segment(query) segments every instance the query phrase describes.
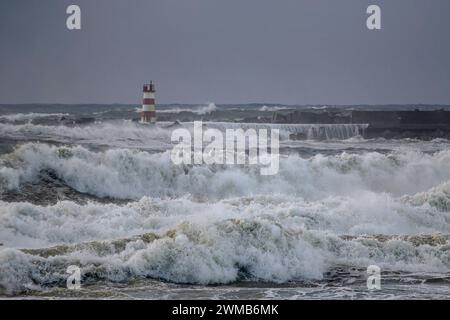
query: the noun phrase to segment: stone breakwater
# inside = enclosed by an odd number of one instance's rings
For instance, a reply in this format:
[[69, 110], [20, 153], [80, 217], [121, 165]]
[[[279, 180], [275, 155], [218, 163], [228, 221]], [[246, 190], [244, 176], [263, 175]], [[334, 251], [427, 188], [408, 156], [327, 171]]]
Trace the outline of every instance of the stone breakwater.
[[[272, 118], [273, 123], [320, 124], [366, 124], [367, 126], [363, 133], [364, 138], [374, 138], [378, 137], [399, 139], [404, 138], [413, 138], [427, 140], [438, 138], [450, 139], [450, 111], [441, 110], [425, 111], [416, 110], [412, 111], [367, 111], [345, 110], [297, 110], [293, 111], [275, 111]], [[302, 136], [293, 136], [294, 139], [302, 139]]]

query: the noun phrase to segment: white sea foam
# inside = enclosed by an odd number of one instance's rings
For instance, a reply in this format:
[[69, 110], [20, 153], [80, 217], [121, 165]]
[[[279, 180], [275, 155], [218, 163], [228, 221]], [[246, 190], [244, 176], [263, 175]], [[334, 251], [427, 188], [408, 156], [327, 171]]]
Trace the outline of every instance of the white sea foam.
[[201, 109], [196, 110], [195, 112], [201, 115], [208, 114], [212, 113], [212, 112], [216, 111], [217, 108], [215, 104], [213, 103], [208, 103], [208, 105], [200, 108]]
[[164, 150], [170, 147], [170, 135], [171, 131], [158, 126], [147, 126], [141, 125], [128, 121], [114, 121], [116, 122], [98, 123], [94, 125], [78, 126], [71, 127], [63, 125], [51, 126], [53, 125], [38, 125], [29, 123], [17, 125], [9, 124], [0, 124], [0, 136], [16, 139], [27, 139], [53, 141], [71, 143], [81, 143], [123, 147], [133, 147], [148, 148], [156, 150]]
[[55, 250], [38, 250], [26, 254], [12, 248], [0, 249], [0, 291], [18, 292], [34, 284], [44, 285], [65, 279], [65, 268], [71, 264], [79, 265], [85, 275], [84, 282], [100, 280], [121, 281], [138, 276], [160, 278], [175, 282], [205, 284], [234, 282], [244, 274], [251, 279], [276, 282], [303, 279], [321, 279], [324, 272], [337, 265], [351, 265], [363, 268], [374, 263], [390, 270], [434, 272], [449, 272], [450, 251], [441, 245], [417, 244], [395, 238], [382, 242], [370, 237], [350, 240], [340, 239], [339, 234], [391, 233], [450, 232], [450, 223], [447, 214], [425, 205], [418, 208], [386, 195], [367, 194], [365, 198], [331, 198], [322, 201], [308, 202], [300, 198], [283, 196], [257, 196], [231, 199], [210, 203], [198, 203], [188, 199], [166, 200], [145, 197], [125, 206], [96, 204], [80, 205], [65, 201], [48, 207], [22, 203], [0, 203], [0, 231], [7, 247], [44, 247], [56, 244], [75, 244], [86, 241], [128, 237], [134, 234], [153, 233], [156, 237], [148, 241], [140, 239], [124, 242], [121, 247], [95, 244], [68, 251], [62, 247]]
[[[401, 238], [394, 238], [383, 241], [367, 235], [450, 234], [450, 151], [427, 153], [409, 150], [401, 150], [388, 154], [373, 152], [358, 154], [316, 155], [305, 159], [295, 155], [281, 157], [279, 175], [264, 177], [260, 176], [257, 169], [237, 166], [207, 166], [179, 167], [171, 164], [169, 152], [155, 153], [126, 149], [111, 149], [95, 152], [81, 146], [62, 147], [36, 143], [28, 143], [18, 147], [10, 154], [0, 157], [0, 189], [17, 190], [26, 182], [38, 182], [41, 170], [51, 170], [66, 184], [79, 191], [94, 195], [136, 200], [125, 205], [92, 203], [82, 205], [66, 200], [50, 206], [40, 206], [28, 203], [0, 203], [0, 231], [2, 246], [0, 250], [0, 293], [15, 293], [57, 283], [64, 284], [66, 266], [73, 264], [81, 266], [85, 282], [100, 280], [121, 281], [136, 277], [149, 277], [176, 282], [205, 284], [234, 282], [245, 276], [254, 280], [280, 282], [301, 279], [321, 279], [325, 272], [336, 266], [346, 265], [364, 268], [371, 264], [377, 264], [385, 270], [450, 273], [450, 252], [448, 244], [413, 243]], [[150, 232], [156, 236], [150, 242], [137, 239], [124, 242], [120, 250], [111, 244], [111, 239], [124, 239]], [[90, 241], [105, 241], [107, 247], [96, 245], [69, 250], [63, 248]], [[45, 248], [41, 251], [24, 253], [18, 248]], [[57, 250], [44, 249], [54, 245], [64, 245]], [[342, 235], [362, 236], [345, 240]]]
[[[170, 127], [171, 123], [159, 123], [155, 126], [148, 126], [128, 121], [111, 121], [107, 122], [78, 126], [52, 125], [43, 125], [28, 123], [24, 124], [0, 123], [0, 136], [12, 139], [26, 140], [30, 139], [36, 140], [103, 145], [114, 147], [132, 147], [150, 149], [159, 151], [171, 148], [170, 138], [173, 128]], [[280, 139], [286, 142], [291, 134], [299, 134], [308, 139], [323, 139], [327, 140], [344, 139], [358, 136], [362, 134], [367, 125], [361, 124], [312, 125], [298, 124], [245, 124], [226, 122], [204, 122], [205, 126], [222, 130], [240, 128], [244, 130], [251, 129], [278, 129], [280, 133]], [[186, 128], [191, 130], [193, 126], [192, 122], [183, 124]]]
[[[427, 143], [413, 139], [393, 140], [377, 139], [365, 140], [358, 136], [365, 125], [306, 125], [209, 123], [205, 125], [218, 128], [278, 128], [285, 139], [293, 132], [310, 139], [330, 139], [325, 141], [295, 141], [288, 144], [314, 151], [305, 156], [281, 155], [279, 175], [261, 177], [258, 168], [241, 166], [174, 166], [170, 160], [170, 130], [163, 124], [145, 126], [130, 122], [116, 121], [80, 126], [49, 126], [12, 123], [42, 117], [60, 116], [49, 114], [20, 114], [0, 119], [0, 137], [22, 140], [56, 141], [71, 144], [65, 147], [36, 143], [27, 143], [16, 147], [12, 153], [0, 155], [0, 192], [21, 192], [24, 185], [31, 182], [23, 192], [40, 187], [41, 171], [50, 171], [65, 184], [78, 191], [95, 196], [131, 200], [126, 204], [119, 201], [107, 204], [94, 202], [83, 204], [65, 200], [47, 206], [0, 201], [0, 295], [65, 285], [67, 265], [79, 265], [82, 271], [82, 285], [99, 281], [130, 281], [136, 277], [149, 277], [174, 282], [204, 284], [228, 283], [245, 278], [257, 281], [283, 282], [301, 279], [320, 280], [336, 267], [357, 267], [363, 270], [372, 263], [380, 266], [383, 271], [429, 273], [448, 276], [450, 271], [450, 153], [447, 140], [437, 139]], [[215, 110], [214, 104], [194, 108], [197, 113], [206, 114]], [[341, 152], [351, 148], [358, 149], [352, 153]]]
[[442, 211], [450, 212], [450, 181], [448, 181], [427, 191], [416, 194], [411, 196], [406, 194], [402, 199], [407, 203], [417, 206], [428, 205]]
[[60, 147], [29, 143], [19, 147], [12, 153], [1, 158], [0, 177], [0, 188], [9, 190], [18, 188], [23, 183], [35, 181], [42, 170], [51, 170], [65, 183], [78, 191], [102, 197], [106, 196], [123, 199], [139, 199], [143, 196], [164, 197], [175, 197], [189, 195], [199, 200], [214, 200], [237, 196], [245, 196], [255, 194], [282, 194], [300, 196], [311, 201], [329, 196], [352, 196], [364, 191], [385, 192], [398, 196], [425, 191], [433, 187], [450, 180], [450, 151], [444, 151], [428, 154], [410, 150], [388, 154], [373, 152], [362, 154], [353, 154], [343, 153], [333, 156], [316, 155], [306, 159], [295, 155], [283, 156], [280, 160], [280, 169], [278, 174], [273, 176], [261, 176], [257, 168], [253, 166], [226, 165], [176, 166], [170, 161], [170, 151], [153, 154], [147, 152], [127, 149], [111, 149], [101, 152], [94, 152], [82, 147]]
[[158, 109], [157, 113], [174, 113], [189, 112], [200, 115], [204, 115], [209, 114], [217, 110], [216, 104], [212, 103], [208, 103], [208, 104], [200, 106], [194, 107], [172, 107], [170, 108]]
[[258, 110], [261, 111], [266, 111], [270, 112], [282, 110], [286, 110], [290, 108], [289, 107], [285, 107], [273, 106], [270, 107], [266, 105], [264, 105]]
[[164, 199], [144, 197], [138, 201], [123, 205], [90, 203], [83, 205], [68, 201], [63, 201], [51, 206], [40, 206], [27, 203], [11, 203], [1, 202], [0, 215], [0, 229], [4, 245], [18, 247], [42, 247], [62, 243], [68, 244], [103, 239], [121, 238], [146, 232], [161, 232], [187, 222], [206, 227], [232, 218], [253, 223], [264, 221], [298, 233], [304, 230], [313, 230], [338, 234], [358, 235], [365, 234], [410, 234], [439, 232], [446, 233], [450, 232], [450, 219], [448, 213], [431, 206], [426, 201], [422, 205], [410, 204], [400, 199], [374, 193], [366, 192], [357, 198], [349, 197], [330, 197], [315, 201], [307, 201], [301, 198], [290, 196], [280, 196], [258, 195], [234, 198], [212, 202], [197, 202], [187, 197], [176, 199]]

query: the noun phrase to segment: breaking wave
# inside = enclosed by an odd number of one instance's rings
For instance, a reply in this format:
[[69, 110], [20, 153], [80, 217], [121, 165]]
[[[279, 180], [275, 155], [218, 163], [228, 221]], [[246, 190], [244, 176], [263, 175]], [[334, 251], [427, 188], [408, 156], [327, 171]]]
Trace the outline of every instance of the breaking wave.
[[290, 107], [286, 107], [272, 106], [263, 105], [259, 110], [260, 111], [266, 111], [271, 112], [275, 111], [286, 110], [290, 109]]
[[[25, 139], [52, 141], [68, 143], [79, 143], [105, 145], [117, 147], [135, 147], [158, 150], [156, 151], [166, 150], [171, 146], [170, 139], [173, 128], [171, 127], [172, 123], [161, 123], [155, 126], [147, 126], [128, 121], [110, 121], [91, 125], [74, 126], [56, 125], [44, 125], [28, 123], [22, 124], [0, 123], [0, 136], [12, 139], [27, 140]], [[304, 139], [319, 140], [341, 140], [361, 136], [367, 125], [361, 124], [312, 125], [302, 124], [287, 125], [283, 124], [261, 124], [255, 123], [249, 124], [225, 122], [204, 122], [205, 126], [218, 129], [223, 131], [227, 129], [265, 129], [269, 130], [274, 129], [280, 129], [280, 139], [287, 141], [292, 134]], [[183, 127], [193, 130], [192, 122], [183, 123]]]
[[202, 115], [207, 114], [209, 114], [215, 111], [216, 111], [217, 108], [215, 104], [213, 103], [208, 103], [208, 105], [200, 108], [197, 110], [195, 110], [195, 113]]
[[444, 183], [427, 191], [416, 194], [412, 196], [407, 195], [403, 197], [404, 201], [413, 205], [416, 206], [428, 205], [442, 211], [450, 212], [450, 182], [448, 181]]
[[409, 150], [401, 150], [386, 154], [371, 152], [359, 154], [316, 155], [306, 158], [293, 155], [280, 157], [280, 173], [274, 176], [261, 176], [258, 169], [250, 166], [176, 166], [171, 163], [169, 152], [156, 153], [127, 149], [90, 150], [82, 146], [55, 146], [39, 143], [27, 143], [0, 157], [0, 191], [13, 190], [19, 192], [24, 184], [30, 183], [39, 188], [41, 171], [51, 172], [66, 185], [80, 192], [100, 197], [128, 199], [128, 203], [113, 203], [60, 201], [53, 205], [44, 206], [28, 203], [0, 201], [0, 294], [13, 294], [65, 285], [68, 265], [80, 265], [84, 284], [106, 281], [120, 282], [140, 278], [161, 279], [177, 283], [220, 284], [245, 280], [274, 282], [303, 281], [320, 281], [335, 268], [364, 268], [373, 263], [385, 270], [450, 274], [450, 151], [427, 153]]
[[[366, 124], [291, 124], [204, 122], [204, 128], [231, 129], [279, 129], [281, 139], [279, 173], [272, 176], [261, 176], [260, 165], [173, 165], [170, 155], [172, 130], [181, 126], [193, 132], [192, 122], [160, 122], [152, 127], [122, 118], [137, 118], [130, 106], [81, 106], [75, 110], [72, 106], [25, 108], [21, 114], [5, 114], [17, 110], [12, 106], [0, 118], [0, 296], [20, 294], [39, 296], [48, 292], [65, 292], [68, 265], [81, 266], [83, 289], [96, 291], [98, 287], [119, 286], [128, 290], [138, 282], [162, 284], [158, 280], [168, 281], [170, 288], [187, 288], [173, 283], [200, 284], [230, 284], [231, 291], [248, 284], [239, 281], [270, 282], [267, 287], [274, 288], [317, 286], [317, 291], [332, 287], [339, 291], [364, 286], [367, 266], [373, 264], [381, 267], [385, 284], [405, 281], [427, 286], [433, 294], [440, 291], [435, 286], [446, 287], [450, 278], [450, 152], [447, 140], [438, 139], [428, 142], [414, 139], [386, 140], [382, 138], [363, 139]], [[206, 116], [163, 115], [165, 119], [185, 118], [232, 119], [244, 118], [252, 112], [271, 111], [278, 107], [257, 105], [231, 108], [211, 104], [191, 107], [182, 105], [161, 106], [158, 112], [190, 112]], [[397, 295], [390, 289], [386, 289], [387, 295]], [[25, 113], [29, 111], [49, 113]]]
[[[450, 267], [450, 238], [434, 232], [450, 232], [449, 216], [432, 209], [408, 207], [400, 201], [384, 196], [374, 199], [379, 206], [376, 211], [367, 206], [367, 199], [333, 198], [326, 201], [308, 202], [295, 197], [273, 196], [256, 196], [223, 200], [213, 203], [198, 203], [186, 198], [171, 201], [146, 197], [123, 206], [97, 204], [93, 203], [83, 206], [70, 202], [61, 202], [53, 206], [44, 207], [23, 203], [0, 203], [1, 232], [7, 242], [15, 243], [17, 248], [0, 249], [0, 292], [11, 293], [65, 284], [67, 266], [75, 264], [81, 266], [84, 284], [101, 280], [112, 281], [127, 281], [139, 277], [148, 277], [180, 283], [221, 284], [247, 279], [255, 281], [283, 282], [295, 280], [321, 280], [327, 272], [338, 266], [365, 267], [370, 264], [377, 264], [385, 270], [417, 271], [449, 273]], [[396, 236], [404, 232], [428, 232], [430, 235]], [[375, 234], [391, 231], [392, 236], [365, 236], [367, 230]], [[29, 249], [17, 249], [22, 245]]]
[[148, 147], [157, 150], [166, 150], [169, 146], [171, 131], [165, 129], [157, 126], [144, 126], [128, 121], [118, 121], [114, 122], [98, 123], [94, 125], [78, 126], [71, 126], [60, 125], [56, 126], [32, 124], [30, 123], [17, 125], [9, 124], [0, 124], [0, 136], [16, 139], [27, 139], [51, 141], [70, 143], [80, 143], [104, 145], [122, 147], [137, 147], [144, 148]]
[[450, 151], [444, 151], [427, 154], [417, 151], [400, 151], [389, 154], [370, 152], [363, 154], [351, 154], [345, 153], [329, 156], [319, 154], [306, 159], [295, 155], [281, 156], [279, 173], [272, 176], [261, 176], [257, 166], [231, 165], [221, 165], [177, 166], [171, 162], [170, 151], [156, 153], [127, 149], [112, 149], [96, 152], [80, 146], [68, 147], [60, 147], [36, 143], [28, 143], [18, 147], [11, 153], [0, 157], [0, 190], [18, 190], [22, 184], [36, 181], [42, 171], [51, 171], [69, 186], [80, 192], [102, 197], [109, 197], [121, 199], [139, 199], [144, 196], [172, 198], [187, 195], [201, 201], [214, 200], [237, 196], [246, 196], [256, 194], [278, 194], [293, 195], [313, 200], [319, 199], [329, 196], [343, 196], [354, 195], [365, 191], [381, 193], [385, 192], [396, 196], [400, 196], [422, 192], [450, 180]]

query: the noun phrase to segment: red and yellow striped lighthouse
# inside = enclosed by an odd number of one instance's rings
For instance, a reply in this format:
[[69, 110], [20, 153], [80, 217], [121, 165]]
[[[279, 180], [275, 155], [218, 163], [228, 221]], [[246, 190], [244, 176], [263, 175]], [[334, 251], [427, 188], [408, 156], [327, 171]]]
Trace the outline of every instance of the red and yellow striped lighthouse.
[[156, 122], [155, 99], [155, 89], [154, 85], [151, 80], [149, 84], [144, 84], [143, 89], [143, 101], [141, 115], [141, 122], [144, 123], [154, 123]]

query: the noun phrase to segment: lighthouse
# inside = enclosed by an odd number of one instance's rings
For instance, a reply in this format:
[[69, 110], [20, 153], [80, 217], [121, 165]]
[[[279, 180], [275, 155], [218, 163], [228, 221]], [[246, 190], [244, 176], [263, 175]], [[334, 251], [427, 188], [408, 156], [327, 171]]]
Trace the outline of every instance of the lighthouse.
[[155, 102], [155, 89], [154, 85], [152, 81], [151, 80], [149, 84], [144, 84], [143, 89], [143, 101], [141, 115], [141, 122], [144, 123], [155, 123], [156, 121]]

